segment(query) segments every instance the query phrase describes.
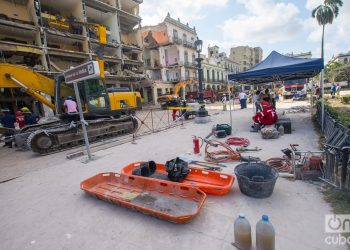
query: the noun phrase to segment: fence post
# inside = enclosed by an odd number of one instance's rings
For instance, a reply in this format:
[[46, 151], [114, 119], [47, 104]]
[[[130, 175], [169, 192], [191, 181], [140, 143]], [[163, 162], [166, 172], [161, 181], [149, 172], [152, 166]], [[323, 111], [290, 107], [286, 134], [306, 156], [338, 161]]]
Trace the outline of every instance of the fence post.
[[151, 122], [152, 128], [152, 132], [154, 132], [154, 128], [153, 115], [152, 109], [150, 110], [151, 116]]
[[133, 137], [132, 144], [137, 144], [136, 141], [136, 137], [135, 133], [133, 133]]
[[343, 190], [345, 189], [345, 185], [347, 176], [347, 166], [349, 158], [349, 149], [348, 147], [344, 147], [342, 150], [342, 163], [341, 178], [340, 189]]

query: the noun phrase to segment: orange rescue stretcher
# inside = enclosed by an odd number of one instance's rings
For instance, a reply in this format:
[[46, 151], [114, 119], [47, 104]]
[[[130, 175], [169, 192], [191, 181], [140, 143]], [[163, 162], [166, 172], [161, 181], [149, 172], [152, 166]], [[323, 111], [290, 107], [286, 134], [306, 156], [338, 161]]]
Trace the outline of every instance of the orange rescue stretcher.
[[206, 193], [193, 186], [189, 186], [179, 183], [175, 183], [156, 179], [137, 176], [131, 176], [110, 172], [98, 174], [81, 182], [80, 186], [85, 192], [102, 200], [108, 201], [115, 204], [166, 220], [175, 223], [186, 223], [192, 220], [200, 211], [206, 198]]
[[[227, 193], [231, 190], [233, 183], [235, 179], [233, 175], [224, 173], [219, 173], [217, 172], [194, 167], [190, 167], [190, 173], [186, 177], [181, 183], [188, 185], [191, 185], [197, 187], [204, 192], [208, 194], [217, 195], [223, 195]], [[153, 178], [157, 179], [168, 180], [167, 176], [166, 167], [164, 164], [156, 163], [156, 172], [148, 178]], [[142, 162], [137, 162], [129, 164], [122, 169], [122, 174], [132, 175], [133, 169], [138, 168]]]

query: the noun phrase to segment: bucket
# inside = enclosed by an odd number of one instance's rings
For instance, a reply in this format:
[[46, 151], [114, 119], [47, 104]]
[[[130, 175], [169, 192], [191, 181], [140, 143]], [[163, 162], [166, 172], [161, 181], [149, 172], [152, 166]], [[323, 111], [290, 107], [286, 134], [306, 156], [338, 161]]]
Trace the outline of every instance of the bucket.
[[244, 194], [251, 197], [258, 198], [266, 198], [270, 196], [273, 192], [276, 181], [279, 175], [277, 171], [273, 168], [265, 164], [261, 163], [244, 163], [238, 165], [235, 169], [235, 174], [237, 178], [240, 190]]

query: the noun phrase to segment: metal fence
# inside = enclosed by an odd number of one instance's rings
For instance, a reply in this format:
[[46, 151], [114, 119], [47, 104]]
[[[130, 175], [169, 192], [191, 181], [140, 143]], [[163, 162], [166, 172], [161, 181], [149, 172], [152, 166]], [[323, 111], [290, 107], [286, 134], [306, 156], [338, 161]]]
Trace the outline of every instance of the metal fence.
[[[344, 126], [340, 124], [331, 116], [329, 112], [325, 111], [324, 116], [324, 134], [326, 139], [324, 144], [326, 159], [325, 165], [322, 170], [322, 180], [340, 189], [350, 191], [350, 166], [349, 161], [350, 147], [350, 142], [349, 129]], [[317, 105], [317, 111], [316, 116], [318, 124], [321, 126], [322, 122], [321, 105]]]
[[189, 121], [185, 119], [185, 112], [178, 111], [174, 117], [172, 110], [165, 110], [154, 108], [150, 109], [145, 109], [137, 111], [134, 116], [138, 122], [138, 127], [133, 136], [136, 137], [143, 135], [157, 132], [181, 125]]

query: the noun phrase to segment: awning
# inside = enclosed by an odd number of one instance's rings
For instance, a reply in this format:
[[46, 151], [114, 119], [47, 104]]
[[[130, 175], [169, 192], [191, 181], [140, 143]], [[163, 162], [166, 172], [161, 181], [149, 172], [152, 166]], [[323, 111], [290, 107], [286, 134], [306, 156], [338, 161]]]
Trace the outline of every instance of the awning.
[[229, 74], [228, 79], [232, 81], [236, 81], [240, 83], [252, 84], [256, 84], [269, 82], [309, 78], [313, 77], [319, 73], [324, 67], [324, 63], [322, 58], [316, 58], [310, 59], [298, 58], [290, 57], [282, 55], [275, 51], [272, 51], [271, 53], [265, 60], [248, 70], [237, 74]]

